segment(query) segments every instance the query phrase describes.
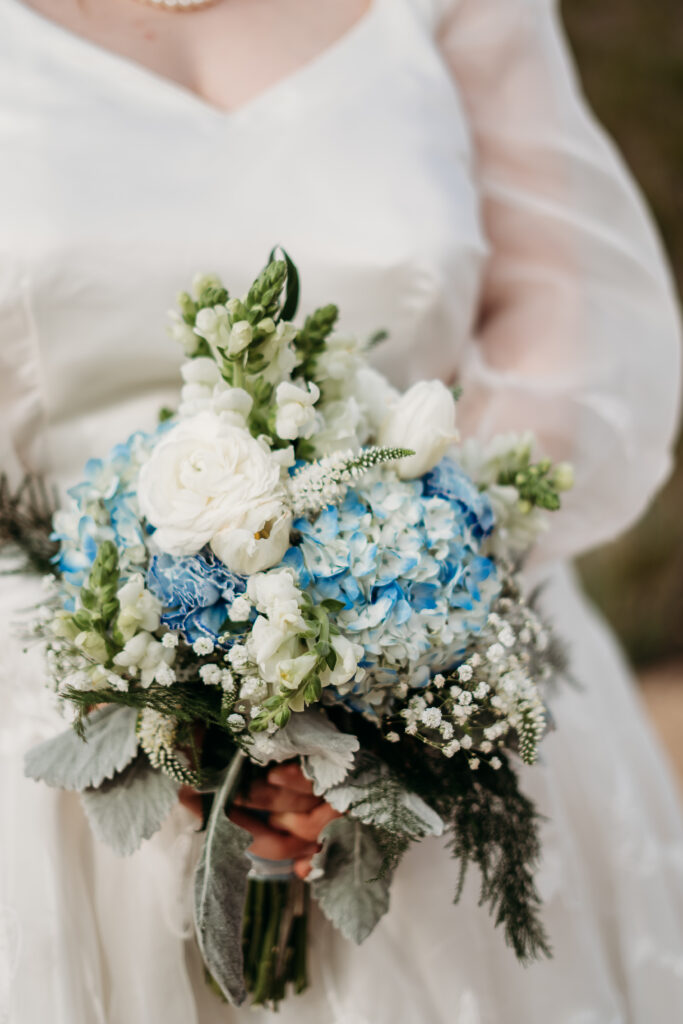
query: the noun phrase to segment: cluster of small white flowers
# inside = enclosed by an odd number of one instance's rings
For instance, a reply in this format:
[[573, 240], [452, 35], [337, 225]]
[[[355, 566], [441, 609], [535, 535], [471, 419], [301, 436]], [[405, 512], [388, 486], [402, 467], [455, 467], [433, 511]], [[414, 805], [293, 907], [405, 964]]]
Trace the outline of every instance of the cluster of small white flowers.
[[233, 693], [235, 690], [235, 684], [232, 672], [228, 669], [216, 664], [207, 664], [200, 667], [199, 671], [199, 675], [205, 685], [216, 686], [222, 688], [225, 693]]
[[417, 694], [412, 696], [400, 713], [405, 733], [419, 738], [451, 758], [460, 750], [467, 752], [470, 769], [476, 770], [484, 760], [496, 771], [503, 763], [495, 752], [509, 745], [513, 733], [520, 755], [529, 764], [535, 760], [538, 745], [546, 727], [546, 713], [538, 685], [547, 681], [554, 671], [547, 658], [548, 634], [536, 614], [521, 601], [503, 598], [498, 603], [498, 610], [491, 613], [476, 649], [447, 679], [439, 673]]

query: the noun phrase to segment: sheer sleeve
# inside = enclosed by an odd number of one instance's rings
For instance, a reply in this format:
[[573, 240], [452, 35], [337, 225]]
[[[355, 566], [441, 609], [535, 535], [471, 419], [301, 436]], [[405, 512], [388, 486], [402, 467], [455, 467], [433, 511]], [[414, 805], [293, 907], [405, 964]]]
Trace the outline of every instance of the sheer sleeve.
[[484, 223], [490, 249], [478, 324], [461, 369], [461, 422], [467, 432], [486, 436], [501, 431], [533, 428], [545, 453], [574, 462], [577, 483], [542, 545], [540, 557], [551, 558], [572, 555], [613, 537], [638, 517], [669, 472], [679, 397], [679, 328], [676, 302], [668, 269], [650, 218], [637, 189], [613, 145], [593, 119], [581, 95], [552, 0], [452, 0], [439, 29], [439, 46], [460, 90], [470, 120]]

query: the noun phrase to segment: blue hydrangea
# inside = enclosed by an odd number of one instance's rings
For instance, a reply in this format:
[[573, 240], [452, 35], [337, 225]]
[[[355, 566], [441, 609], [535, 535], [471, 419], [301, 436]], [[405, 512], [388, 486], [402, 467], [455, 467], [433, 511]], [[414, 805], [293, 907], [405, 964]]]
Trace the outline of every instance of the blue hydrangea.
[[136, 486], [138, 470], [170, 423], [165, 421], [152, 433], [136, 432], [124, 443], [115, 446], [106, 458], [91, 459], [85, 464], [83, 480], [68, 490], [69, 504], [55, 515], [52, 538], [61, 544], [55, 560], [67, 586], [77, 588], [85, 583], [99, 546], [105, 540], [112, 540], [118, 548], [122, 578], [143, 569], [147, 560], [146, 539], [137, 502]]
[[171, 629], [181, 631], [191, 643], [202, 636], [207, 636], [216, 641], [223, 631], [232, 601], [246, 590], [246, 579], [231, 572], [208, 551], [193, 556], [175, 557], [163, 553], [153, 556], [147, 573], [146, 586], [165, 606], [161, 621]]
[[355, 485], [339, 507], [328, 507], [312, 521], [302, 518], [292, 524], [300, 536], [299, 543], [286, 554], [284, 562], [296, 572], [299, 583], [318, 602], [326, 598], [340, 601], [344, 608], [335, 615], [335, 621], [344, 635], [363, 646], [365, 677], [356, 681], [339, 697], [355, 709], [370, 711], [386, 699], [386, 690], [404, 678], [413, 686], [426, 682], [431, 673], [451, 667], [461, 659], [469, 641], [487, 622], [490, 605], [500, 590], [495, 564], [480, 553], [481, 540], [492, 528], [493, 516], [487, 501], [465, 475], [446, 467], [417, 481], [401, 481], [391, 474]]
[[489, 499], [485, 492], [479, 490], [475, 484], [459, 465], [450, 459], [444, 458], [428, 473], [423, 478], [424, 495], [437, 495], [457, 503], [467, 523], [472, 529], [476, 537], [483, 538], [492, 532], [494, 525], [494, 513]]

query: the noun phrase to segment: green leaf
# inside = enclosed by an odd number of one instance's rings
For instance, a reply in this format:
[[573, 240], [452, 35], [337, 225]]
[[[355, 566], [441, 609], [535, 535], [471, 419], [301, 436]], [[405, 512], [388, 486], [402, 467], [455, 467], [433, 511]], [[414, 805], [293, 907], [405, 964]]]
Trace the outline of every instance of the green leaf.
[[[383, 853], [375, 840], [372, 829], [353, 819], [342, 817], [330, 822], [321, 834], [322, 850], [313, 857], [312, 864], [314, 879], [311, 883], [313, 897], [326, 917], [348, 939], [359, 944], [367, 938], [389, 907], [390, 873], [379, 878], [384, 858]], [[315, 877], [315, 872], [322, 872], [321, 877]]]
[[25, 774], [31, 778], [43, 781], [52, 786], [72, 790], [81, 791], [89, 787], [98, 787], [106, 780], [111, 779], [131, 762], [138, 750], [138, 739], [136, 733], [137, 709], [109, 705], [92, 713], [83, 719], [83, 739], [71, 728], [29, 750], [25, 756]]
[[177, 801], [178, 784], [160, 771], [152, 768], [144, 755], [140, 755], [119, 775], [115, 776], [113, 780], [104, 782], [99, 788], [88, 788], [81, 793], [81, 800], [95, 837], [109, 846], [120, 856], [130, 855], [138, 849], [144, 839], [148, 839], [160, 828]]
[[197, 939], [206, 966], [228, 1000], [235, 1005], [240, 1005], [246, 997], [243, 968], [242, 934], [244, 909], [250, 860], [244, 854], [252, 839], [248, 832], [236, 825], [226, 816], [225, 807], [238, 781], [244, 755], [240, 752], [233, 759], [214, 798], [203, 845], [194, 878], [194, 908]]
[[325, 800], [341, 813], [346, 813], [368, 825], [376, 826], [393, 834], [400, 834], [407, 839], [421, 839], [430, 835], [439, 836], [443, 833], [444, 825], [440, 816], [417, 794], [407, 789], [394, 773], [374, 755], [365, 754], [357, 756], [355, 767], [341, 784], [325, 791]]
[[276, 261], [278, 250], [284, 258], [287, 267], [285, 299], [280, 314], [279, 318], [285, 321], [292, 321], [296, 313], [298, 305], [300, 285], [299, 284], [299, 274], [296, 266], [285, 249], [281, 247], [274, 247], [269, 256], [269, 262]]

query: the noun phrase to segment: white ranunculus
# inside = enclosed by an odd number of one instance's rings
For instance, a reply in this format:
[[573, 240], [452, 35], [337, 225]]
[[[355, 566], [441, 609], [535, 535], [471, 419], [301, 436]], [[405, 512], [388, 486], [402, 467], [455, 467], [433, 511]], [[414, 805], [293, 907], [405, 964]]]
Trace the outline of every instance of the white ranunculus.
[[451, 392], [442, 382], [435, 380], [416, 383], [406, 392], [391, 409], [380, 430], [378, 440], [380, 445], [407, 448], [414, 450], [415, 455], [399, 460], [396, 464], [398, 475], [403, 479], [411, 479], [421, 476], [435, 466], [458, 438], [455, 422], [455, 401]]
[[355, 675], [358, 664], [364, 653], [363, 647], [350, 641], [342, 635], [332, 637], [331, 644], [337, 655], [337, 661], [333, 670], [327, 667], [321, 672], [320, 677], [323, 686], [339, 686], [347, 682]]
[[145, 589], [143, 577], [140, 573], [136, 573], [120, 588], [117, 595], [120, 606], [120, 610], [117, 620], [117, 626], [126, 642], [140, 630], [153, 632], [159, 627], [162, 610], [162, 604], [151, 592]]
[[234, 572], [247, 575], [265, 570], [280, 562], [289, 546], [290, 531], [292, 515], [279, 504], [279, 513], [268, 516], [261, 527], [249, 526], [239, 528], [229, 527], [216, 533], [211, 541], [212, 549], [219, 559]]
[[276, 416], [275, 429], [280, 438], [293, 440], [299, 437], [310, 438], [316, 424], [316, 412], [314, 407], [320, 396], [320, 391], [316, 384], [312, 382], [299, 384], [282, 381], [276, 389]]
[[156, 527], [155, 542], [161, 550], [174, 555], [195, 554], [209, 542], [217, 556], [234, 572], [248, 572], [266, 568], [280, 560], [288, 544], [290, 516], [285, 507], [280, 467], [266, 446], [252, 437], [247, 430], [228, 422], [210, 412], [202, 412], [196, 416], [182, 421], [163, 436], [140, 472], [138, 490], [140, 509], [151, 525]]

